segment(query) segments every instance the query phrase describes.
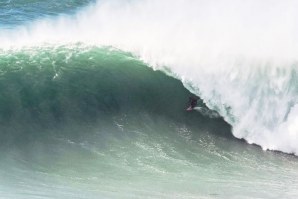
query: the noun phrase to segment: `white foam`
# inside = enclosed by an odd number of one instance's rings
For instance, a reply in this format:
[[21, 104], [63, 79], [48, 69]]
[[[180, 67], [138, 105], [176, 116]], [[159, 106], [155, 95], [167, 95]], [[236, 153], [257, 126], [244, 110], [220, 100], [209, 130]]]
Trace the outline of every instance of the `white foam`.
[[63, 16], [52, 19], [44, 19], [9, 31], [0, 31], [0, 48], [6, 48], [37, 45], [44, 43], [61, 44], [79, 42], [95, 45], [104, 45], [113, 46], [123, 50], [132, 52], [146, 62], [157, 69], [170, 68], [173, 75], [179, 78], [190, 88], [199, 94], [209, 107], [219, 112], [233, 127], [233, 133], [236, 137], [245, 139], [250, 143], [260, 144], [265, 149], [280, 150], [285, 152], [298, 154], [298, 86], [297, 81], [298, 67], [297, 63], [298, 47], [298, 26], [297, 22], [298, 14], [298, 2], [293, 0], [249, 0], [245, 1], [229, 0], [127, 0], [102, 0], [97, 3], [86, 8], [74, 16]]

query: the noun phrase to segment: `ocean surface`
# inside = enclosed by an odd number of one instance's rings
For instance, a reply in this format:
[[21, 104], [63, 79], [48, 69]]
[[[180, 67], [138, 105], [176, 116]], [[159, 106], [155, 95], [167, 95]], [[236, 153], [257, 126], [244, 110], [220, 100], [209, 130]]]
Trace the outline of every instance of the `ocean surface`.
[[[0, 4], [0, 199], [95, 199], [134, 198], [203, 199], [298, 198], [298, 11], [298, 1], [254, 0], [245, 1], [227, 0], [64, 0], [2, 0]], [[199, 96], [197, 109], [190, 112], [186, 111], [189, 96]]]

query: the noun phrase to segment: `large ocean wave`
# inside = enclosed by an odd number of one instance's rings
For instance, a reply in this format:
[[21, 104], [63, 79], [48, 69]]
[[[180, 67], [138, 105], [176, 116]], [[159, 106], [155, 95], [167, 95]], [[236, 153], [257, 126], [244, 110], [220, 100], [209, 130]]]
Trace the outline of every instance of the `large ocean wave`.
[[298, 155], [298, 97], [297, 34], [296, 13], [297, 1], [259, 1], [253, 0], [245, 2], [225, 1], [188, 1], [187, 5], [183, 0], [168, 1], [147, 0], [139, 1], [113, 1], [98, 1], [74, 15], [43, 19], [10, 30], [0, 31], [0, 44], [4, 54], [8, 51], [30, 46], [41, 47], [48, 44], [53, 45], [66, 45], [70, 47], [76, 43], [84, 43], [84, 45], [111, 46], [132, 53], [138, 58], [151, 66], [155, 69], [159, 69], [181, 80], [186, 87], [200, 96], [210, 109], [218, 111], [225, 120], [233, 126], [233, 134], [238, 138], [243, 138], [249, 143], [259, 144], [264, 149], [277, 150]]

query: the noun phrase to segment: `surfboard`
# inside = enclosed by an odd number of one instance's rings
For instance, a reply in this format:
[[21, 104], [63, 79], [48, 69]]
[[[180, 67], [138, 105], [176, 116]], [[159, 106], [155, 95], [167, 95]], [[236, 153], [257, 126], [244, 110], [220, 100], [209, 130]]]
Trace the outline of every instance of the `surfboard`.
[[193, 109], [191, 106], [187, 108], [186, 111], [192, 111]]

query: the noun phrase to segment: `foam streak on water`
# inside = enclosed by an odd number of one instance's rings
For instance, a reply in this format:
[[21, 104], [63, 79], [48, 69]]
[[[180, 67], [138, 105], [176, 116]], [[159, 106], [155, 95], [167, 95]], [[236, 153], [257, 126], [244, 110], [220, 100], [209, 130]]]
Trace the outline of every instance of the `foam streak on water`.
[[159, 69], [165, 69], [185, 83], [185, 85], [200, 95], [209, 107], [218, 111], [233, 127], [233, 134], [237, 137], [262, 146], [264, 149], [279, 150], [285, 152], [298, 154], [298, 93], [297, 72], [298, 37], [297, 12], [298, 2], [291, 0], [280, 1], [270, 0], [259, 1], [255, 0], [244, 1], [225, 0], [219, 1], [211, 0], [190, 0], [186, 2], [181, 0], [148, 0], [134, 1], [102, 0], [97, 3], [91, 5], [73, 16], [64, 16], [40, 20], [28, 25], [11, 30], [1, 31], [0, 36], [1, 48], [7, 48], [50, 43], [58, 44], [65, 43], [82, 42], [88, 44], [113, 46], [133, 53], [152, 66]]

